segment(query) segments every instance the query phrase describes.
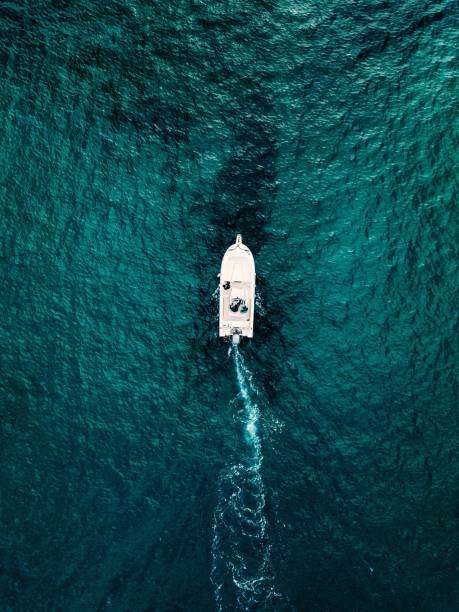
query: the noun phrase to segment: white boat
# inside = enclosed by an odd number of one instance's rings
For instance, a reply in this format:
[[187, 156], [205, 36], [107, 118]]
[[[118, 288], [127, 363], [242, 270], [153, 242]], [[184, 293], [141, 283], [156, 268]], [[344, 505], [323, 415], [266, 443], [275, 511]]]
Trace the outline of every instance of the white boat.
[[256, 279], [254, 258], [249, 248], [243, 244], [241, 235], [237, 235], [235, 244], [231, 245], [225, 253], [222, 261], [220, 275], [220, 304], [219, 337], [231, 337], [234, 344], [239, 344], [241, 337], [253, 338], [255, 298], [255, 283]]

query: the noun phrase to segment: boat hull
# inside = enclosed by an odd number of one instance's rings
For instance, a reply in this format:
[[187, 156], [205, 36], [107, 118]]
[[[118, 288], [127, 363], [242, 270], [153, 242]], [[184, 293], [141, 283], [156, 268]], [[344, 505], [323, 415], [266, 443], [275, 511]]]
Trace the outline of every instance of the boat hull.
[[228, 248], [223, 258], [220, 273], [220, 302], [219, 337], [237, 338], [237, 343], [241, 337], [253, 338], [255, 301], [255, 285], [256, 279], [254, 258], [249, 248], [242, 243], [242, 237], [238, 235], [235, 243]]

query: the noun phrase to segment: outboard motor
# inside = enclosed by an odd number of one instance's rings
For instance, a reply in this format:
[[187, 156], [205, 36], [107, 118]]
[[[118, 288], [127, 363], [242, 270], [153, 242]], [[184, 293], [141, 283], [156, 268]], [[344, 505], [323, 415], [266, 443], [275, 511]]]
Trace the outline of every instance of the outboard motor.
[[232, 344], [235, 345], [239, 345], [240, 343], [240, 335], [239, 330], [235, 330], [233, 331], [232, 340]]

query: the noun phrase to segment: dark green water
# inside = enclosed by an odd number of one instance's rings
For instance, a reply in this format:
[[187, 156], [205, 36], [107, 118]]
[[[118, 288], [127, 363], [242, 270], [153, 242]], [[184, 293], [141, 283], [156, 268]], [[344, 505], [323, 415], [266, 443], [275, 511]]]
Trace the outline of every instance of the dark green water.
[[[175, 1], [0, 1], [0, 144], [1, 316], [0, 611], [177, 611], [251, 609], [258, 610], [452, 612], [459, 609], [458, 361], [456, 291], [458, 160], [457, 84], [458, 6], [451, 0], [281, 1]], [[239, 231], [254, 254], [259, 278], [255, 339], [240, 346], [240, 362], [217, 337], [216, 278], [222, 255]], [[256, 416], [256, 438], [249, 436], [250, 415]], [[251, 534], [245, 531], [250, 511], [255, 518]]]

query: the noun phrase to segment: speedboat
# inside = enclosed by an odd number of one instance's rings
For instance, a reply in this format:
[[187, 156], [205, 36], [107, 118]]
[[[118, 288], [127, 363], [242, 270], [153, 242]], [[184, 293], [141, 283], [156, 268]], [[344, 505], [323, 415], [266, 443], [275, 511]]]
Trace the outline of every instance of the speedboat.
[[220, 295], [219, 337], [232, 338], [233, 344], [239, 344], [241, 337], [253, 338], [255, 298], [255, 285], [256, 279], [254, 258], [249, 248], [242, 243], [242, 237], [238, 233], [235, 243], [228, 248], [224, 255], [221, 266], [219, 287]]

